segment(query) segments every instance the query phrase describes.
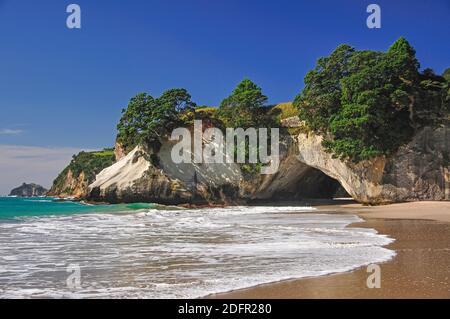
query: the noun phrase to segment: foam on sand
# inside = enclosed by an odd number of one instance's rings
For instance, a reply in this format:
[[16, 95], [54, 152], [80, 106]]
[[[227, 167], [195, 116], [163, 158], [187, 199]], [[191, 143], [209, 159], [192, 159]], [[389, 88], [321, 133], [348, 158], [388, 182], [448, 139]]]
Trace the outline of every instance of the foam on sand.
[[[134, 214], [84, 214], [60, 216], [24, 218], [19, 222], [0, 222], [0, 297], [7, 298], [17, 297], [120, 298], [192, 298], [286, 279], [320, 275], [350, 270], [363, 265], [386, 261], [393, 256], [394, 252], [383, 247], [393, 241], [371, 229], [346, 227], [362, 219], [352, 215], [326, 214], [318, 213], [309, 207], [233, 207], [225, 208], [186, 210], [151, 210]], [[68, 264], [81, 266], [81, 289], [71, 290], [66, 287]]]

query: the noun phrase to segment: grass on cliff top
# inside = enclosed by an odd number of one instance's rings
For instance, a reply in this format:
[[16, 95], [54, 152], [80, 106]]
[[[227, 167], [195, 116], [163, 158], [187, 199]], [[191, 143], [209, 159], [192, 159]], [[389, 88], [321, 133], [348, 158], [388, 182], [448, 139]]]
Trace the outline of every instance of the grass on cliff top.
[[195, 111], [196, 113], [200, 112], [215, 113], [218, 109], [217, 107], [209, 106], [198, 106], [200, 107], [196, 107]]
[[108, 166], [112, 165], [115, 159], [114, 156], [114, 151], [111, 149], [105, 149], [101, 151], [87, 152], [83, 151], [73, 157], [71, 162], [69, 166], [74, 176], [78, 176], [82, 172], [84, 172], [86, 176], [91, 176], [95, 177], [96, 174]]
[[279, 112], [278, 117], [279, 121], [292, 117], [300, 115], [296, 107], [294, 107], [292, 102], [287, 102], [285, 103], [280, 103], [273, 107], [272, 111], [275, 112]]
[[107, 157], [110, 156], [108, 157], [114, 156], [114, 149], [112, 148], [107, 148], [101, 151], [90, 152], [94, 155], [92, 156], [105, 157], [103, 156]]

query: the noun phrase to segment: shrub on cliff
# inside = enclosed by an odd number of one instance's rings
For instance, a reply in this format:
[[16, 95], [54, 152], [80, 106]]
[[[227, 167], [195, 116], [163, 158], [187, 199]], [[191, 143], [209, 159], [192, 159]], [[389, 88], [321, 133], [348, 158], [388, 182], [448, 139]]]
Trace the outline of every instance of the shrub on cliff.
[[448, 84], [443, 77], [436, 77], [428, 71], [421, 74], [414, 50], [404, 38], [399, 38], [386, 53], [371, 51], [358, 51], [347, 45], [340, 45], [330, 56], [319, 59], [316, 67], [305, 75], [305, 87], [293, 103], [299, 110], [300, 116], [310, 128], [324, 136], [324, 146], [337, 157], [359, 161], [383, 154], [387, 155], [393, 152], [401, 145], [409, 141], [415, 130], [448, 112], [446, 101]]

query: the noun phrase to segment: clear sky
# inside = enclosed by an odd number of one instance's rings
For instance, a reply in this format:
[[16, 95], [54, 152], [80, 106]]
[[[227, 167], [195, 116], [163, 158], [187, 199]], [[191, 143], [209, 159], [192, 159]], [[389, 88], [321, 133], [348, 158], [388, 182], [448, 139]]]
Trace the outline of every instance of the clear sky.
[[[415, 48], [422, 67], [429, 67], [440, 73], [450, 65], [450, 0], [369, 1], [345, 0], [322, 1], [252, 0], [162, 0], [158, 1], [120, 0], [0, 0], [0, 145], [59, 148], [95, 148], [113, 145], [116, 125], [122, 109], [134, 94], [144, 91], [156, 96], [166, 89], [174, 87], [186, 87], [197, 104], [217, 105], [243, 77], [248, 77], [261, 86], [272, 103], [292, 100], [302, 87], [304, 74], [313, 67], [317, 58], [329, 54], [338, 44], [347, 43], [359, 49], [385, 50], [400, 36], [406, 37]], [[79, 31], [66, 28], [66, 6], [71, 3], [79, 4], [82, 11], [82, 27]], [[382, 12], [382, 29], [368, 29], [366, 25], [366, 6], [371, 3], [380, 4]]]

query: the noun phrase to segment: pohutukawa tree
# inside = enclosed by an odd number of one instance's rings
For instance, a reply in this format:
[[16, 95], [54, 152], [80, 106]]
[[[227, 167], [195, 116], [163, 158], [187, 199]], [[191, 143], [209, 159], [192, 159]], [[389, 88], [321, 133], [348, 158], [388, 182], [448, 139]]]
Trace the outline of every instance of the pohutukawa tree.
[[[305, 75], [305, 87], [293, 103], [299, 110], [300, 116], [310, 129], [324, 135], [324, 146], [337, 157], [358, 161], [381, 155], [389, 155], [410, 139], [416, 130], [434, 118], [440, 117], [448, 111], [448, 82], [442, 77], [433, 77], [429, 72], [419, 73], [419, 63], [415, 56], [415, 51], [407, 41], [401, 37], [385, 53], [365, 50], [358, 51], [347, 45], [340, 45], [330, 56], [319, 59], [315, 68]], [[433, 81], [432, 85], [425, 81]]]
[[179, 126], [183, 126], [187, 124], [185, 115], [193, 112], [196, 104], [191, 101], [191, 97], [186, 89], [171, 89], [164, 92], [161, 96], [156, 99], [145, 93], [138, 94], [131, 99], [126, 109], [122, 109], [122, 116], [117, 126], [118, 132], [117, 140], [122, 143], [127, 150], [140, 143], [154, 144], [157, 145], [161, 142], [161, 138], [169, 134], [175, 128]]

